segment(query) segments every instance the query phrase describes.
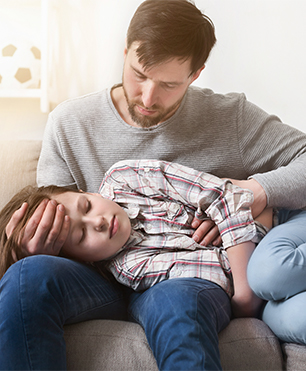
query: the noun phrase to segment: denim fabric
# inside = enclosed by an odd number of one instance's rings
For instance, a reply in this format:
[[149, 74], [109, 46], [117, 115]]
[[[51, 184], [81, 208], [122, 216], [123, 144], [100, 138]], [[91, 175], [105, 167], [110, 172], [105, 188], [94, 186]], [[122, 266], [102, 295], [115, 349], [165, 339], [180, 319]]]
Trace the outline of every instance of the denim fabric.
[[221, 370], [220, 358], [218, 344], [218, 332], [225, 328], [229, 322], [231, 313], [229, 296], [218, 285], [202, 279], [194, 278], [174, 278], [157, 284], [141, 294], [137, 293], [132, 293], [128, 311], [131, 319], [139, 323], [145, 328], [146, 335], [160, 370]]
[[26, 258], [14, 264], [6, 273], [0, 283], [0, 370], [66, 370], [66, 353], [63, 335], [63, 324], [71, 323], [100, 318], [124, 319], [126, 314], [126, 306], [120, 289], [107, 281], [98, 273], [90, 267], [73, 261], [57, 257], [40, 255]]
[[63, 325], [97, 318], [110, 319], [126, 319], [125, 297], [131, 295], [130, 311], [134, 319], [142, 325], [147, 333], [148, 339], [161, 370], [177, 369], [175, 370], [206, 370], [221, 369], [217, 333], [228, 324], [230, 317], [230, 305], [229, 298], [219, 286], [201, 279], [174, 279], [160, 283], [143, 293], [134, 293], [129, 289], [123, 290], [122, 286], [109, 282], [89, 266], [59, 257], [40, 255], [26, 258], [14, 264], [7, 272], [0, 283], [0, 370], [66, 370], [66, 354], [63, 333]]
[[279, 217], [280, 224], [271, 230], [258, 245], [251, 258], [248, 267], [248, 279], [251, 287], [256, 294], [268, 302], [263, 311], [263, 319], [277, 336], [282, 340], [288, 342], [294, 342], [302, 344], [306, 344], [306, 234], [306, 211], [298, 211], [280, 210]]

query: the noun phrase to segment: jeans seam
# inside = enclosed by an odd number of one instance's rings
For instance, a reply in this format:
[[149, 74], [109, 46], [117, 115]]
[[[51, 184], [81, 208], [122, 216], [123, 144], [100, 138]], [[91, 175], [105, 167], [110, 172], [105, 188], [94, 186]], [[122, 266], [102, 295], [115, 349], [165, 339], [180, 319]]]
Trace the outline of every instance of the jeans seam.
[[[203, 348], [203, 346], [200, 340], [200, 332], [201, 330], [199, 322], [199, 311], [198, 307], [199, 303], [199, 296], [202, 292], [207, 290], [203, 289], [197, 293], [197, 300], [195, 309], [196, 309], [195, 315], [194, 318], [196, 320], [197, 336], [197, 342], [199, 346], [199, 348], [203, 350], [203, 354], [205, 354], [205, 348], [204, 350]], [[204, 371], [205, 363], [205, 357], [202, 357], [202, 368]]]
[[25, 262], [24, 259], [23, 259], [20, 264], [19, 284], [19, 288], [20, 306], [20, 310], [22, 322], [23, 331], [25, 340], [25, 343], [27, 351], [27, 356], [30, 369], [31, 370], [33, 370], [33, 367], [30, 354], [31, 350], [28, 341], [28, 337], [26, 329], [24, 317], [24, 313], [25, 309], [23, 305], [22, 294], [21, 295], [22, 289], [22, 285], [23, 287], [22, 280], [22, 269]]

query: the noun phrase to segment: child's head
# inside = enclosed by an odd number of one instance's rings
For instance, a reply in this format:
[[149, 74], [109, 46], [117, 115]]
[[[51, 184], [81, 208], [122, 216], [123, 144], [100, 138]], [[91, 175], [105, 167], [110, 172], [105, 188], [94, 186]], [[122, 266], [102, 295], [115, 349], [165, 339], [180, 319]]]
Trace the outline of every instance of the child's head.
[[65, 206], [66, 213], [70, 218], [70, 229], [69, 234], [61, 250], [62, 255], [80, 260], [89, 262], [98, 261], [109, 258], [115, 254], [122, 248], [129, 238], [131, 231], [131, 224], [127, 214], [117, 203], [111, 200], [104, 198], [99, 194], [79, 192], [65, 192], [51, 197], [58, 202]]
[[[118, 252], [126, 242], [128, 240], [131, 230], [130, 220], [124, 210], [116, 203], [110, 200], [102, 198], [99, 194], [84, 193], [64, 187], [50, 186], [46, 187], [27, 187], [14, 196], [10, 202], [6, 205], [0, 213], [0, 278], [14, 261], [24, 257], [19, 242], [23, 233], [27, 222], [42, 201], [46, 199], [53, 199], [65, 206], [66, 213], [70, 218], [70, 228], [68, 236], [61, 250], [60, 254], [63, 256], [83, 261], [97, 261], [108, 258]], [[8, 239], [5, 229], [13, 214], [25, 201], [29, 205], [23, 218]]]

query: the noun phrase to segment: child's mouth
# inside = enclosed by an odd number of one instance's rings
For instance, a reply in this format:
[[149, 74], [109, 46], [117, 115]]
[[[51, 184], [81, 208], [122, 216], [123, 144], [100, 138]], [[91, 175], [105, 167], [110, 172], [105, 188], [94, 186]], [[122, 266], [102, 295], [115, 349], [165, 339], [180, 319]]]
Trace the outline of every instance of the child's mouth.
[[114, 216], [111, 221], [110, 228], [110, 239], [115, 235], [117, 231], [119, 226], [118, 221], [116, 217], [117, 216]]

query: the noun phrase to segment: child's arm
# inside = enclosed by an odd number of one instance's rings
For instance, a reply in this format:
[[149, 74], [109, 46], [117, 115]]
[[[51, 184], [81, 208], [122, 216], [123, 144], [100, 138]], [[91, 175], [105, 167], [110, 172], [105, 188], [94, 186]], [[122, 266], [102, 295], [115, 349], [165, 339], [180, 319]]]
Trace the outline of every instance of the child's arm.
[[254, 294], [249, 285], [247, 279], [247, 268], [248, 262], [255, 248], [255, 244], [251, 242], [246, 242], [233, 246], [227, 249], [228, 258], [231, 266], [233, 281], [234, 290], [234, 294], [231, 300], [232, 310], [234, 317], [256, 317], [259, 311], [262, 301]]
[[[255, 295], [248, 284], [247, 277], [247, 268], [248, 262], [255, 248], [255, 244], [251, 242], [245, 242], [231, 247], [226, 250], [231, 267], [233, 280], [234, 292], [231, 303], [232, 303], [232, 309], [234, 317], [256, 317], [260, 309], [262, 302], [262, 300]], [[272, 228], [272, 209], [266, 209], [255, 219], [268, 228]]]

